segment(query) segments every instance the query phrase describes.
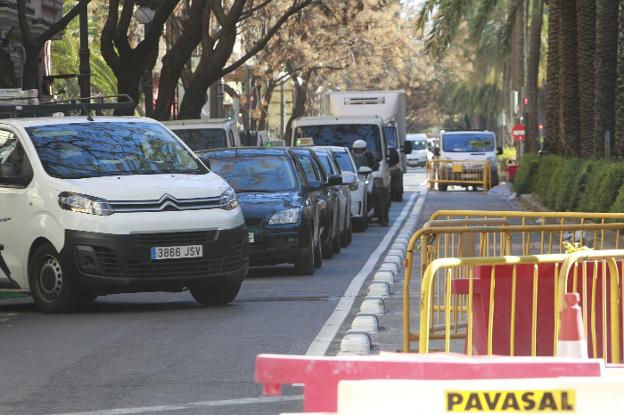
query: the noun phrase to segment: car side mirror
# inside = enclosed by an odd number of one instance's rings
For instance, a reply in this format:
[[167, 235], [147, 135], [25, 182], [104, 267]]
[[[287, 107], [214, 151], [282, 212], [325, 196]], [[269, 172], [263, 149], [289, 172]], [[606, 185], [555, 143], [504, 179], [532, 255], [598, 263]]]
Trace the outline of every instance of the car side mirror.
[[434, 147], [432, 152], [434, 156], [439, 157], [440, 155], [440, 148], [436, 146], [437, 147]]
[[369, 167], [365, 166], [360, 166], [358, 170], [358, 174], [366, 175], [371, 174], [373, 170]]
[[318, 191], [322, 189], [323, 188], [323, 184], [319, 181], [309, 181], [307, 185], [307, 190], [310, 191]]
[[207, 158], [201, 158], [201, 160], [207, 168], [211, 170], [211, 164], [209, 159]]
[[30, 183], [32, 179], [32, 175], [19, 175], [17, 176], [0, 176], [0, 184], [9, 186], [13, 186], [26, 187]]
[[347, 171], [343, 172], [342, 173], [342, 184], [349, 185], [355, 183], [357, 179], [356, 180], [356, 176], [353, 172]]
[[503, 153], [503, 149], [502, 147], [498, 147], [497, 150], [497, 155], [502, 155]]
[[333, 176], [329, 176], [327, 182], [327, 186], [336, 186], [341, 185], [343, 184], [343, 180], [341, 176], [339, 175], [331, 175]]
[[410, 141], [406, 141], [404, 145], [404, 154], [411, 154], [413, 150], [412, 142]]

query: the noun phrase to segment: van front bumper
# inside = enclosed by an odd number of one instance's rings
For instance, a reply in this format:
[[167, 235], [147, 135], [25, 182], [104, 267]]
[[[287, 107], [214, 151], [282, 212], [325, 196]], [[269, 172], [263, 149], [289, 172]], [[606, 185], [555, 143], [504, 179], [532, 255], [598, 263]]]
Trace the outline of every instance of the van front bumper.
[[[76, 276], [78, 284], [84, 288], [95, 291], [112, 293], [123, 292], [180, 290], [193, 284], [202, 283], [219, 285], [228, 282], [242, 282], [246, 277], [249, 264], [249, 252], [248, 235], [245, 225], [233, 229], [178, 232], [143, 233], [123, 235], [96, 233], [66, 230], [65, 247], [61, 253], [66, 269], [71, 275]], [[196, 258], [167, 259], [151, 260], [151, 248], [171, 246], [188, 246], [189, 245], [202, 245], [203, 256]]]

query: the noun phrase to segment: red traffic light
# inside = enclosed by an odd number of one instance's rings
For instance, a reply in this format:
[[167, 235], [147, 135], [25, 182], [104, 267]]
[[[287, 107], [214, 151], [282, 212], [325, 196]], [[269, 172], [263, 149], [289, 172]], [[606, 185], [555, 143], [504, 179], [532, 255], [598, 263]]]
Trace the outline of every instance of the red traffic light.
[[528, 97], [524, 97], [523, 99], [523, 103], [525, 106], [529, 105], [529, 101]]

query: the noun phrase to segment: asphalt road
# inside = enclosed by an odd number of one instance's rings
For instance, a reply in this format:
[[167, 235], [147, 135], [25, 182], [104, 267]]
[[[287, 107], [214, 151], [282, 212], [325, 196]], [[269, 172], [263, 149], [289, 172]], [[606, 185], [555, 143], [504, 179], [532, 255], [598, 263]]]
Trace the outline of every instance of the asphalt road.
[[[389, 229], [372, 224], [365, 234], [354, 234], [353, 243], [334, 258], [326, 261], [314, 276], [295, 276], [290, 266], [254, 268], [236, 300], [231, 305], [220, 308], [203, 308], [197, 305], [188, 292], [129, 294], [103, 297], [72, 314], [60, 315], [45, 315], [36, 311], [30, 299], [0, 300], [0, 414], [52, 414], [119, 415], [128, 413], [199, 414], [273, 414], [303, 411], [301, 387], [284, 388], [284, 397], [273, 400], [261, 396], [261, 388], [253, 380], [256, 355], [260, 353], [304, 354], [331, 313], [353, 277], [358, 273]], [[408, 175], [409, 189], [425, 178], [419, 168]], [[391, 221], [395, 220], [406, 205], [406, 201], [392, 204]]]

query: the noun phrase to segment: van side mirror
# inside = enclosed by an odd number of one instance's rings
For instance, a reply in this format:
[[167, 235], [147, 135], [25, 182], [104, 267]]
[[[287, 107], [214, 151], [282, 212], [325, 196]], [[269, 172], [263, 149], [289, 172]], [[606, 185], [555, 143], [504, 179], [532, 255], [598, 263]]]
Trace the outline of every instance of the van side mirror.
[[22, 187], [26, 187], [30, 183], [32, 179], [32, 175], [19, 175], [17, 176], [0, 176], [0, 185], [13, 186]]
[[403, 153], [407, 155], [412, 153], [413, 149], [412, 142], [408, 140], [409, 141], [406, 141], [404, 145], [404, 148]]
[[206, 157], [202, 157], [204, 158], [200, 158], [201, 160], [207, 168], [211, 170], [211, 165], [210, 160]]
[[333, 176], [329, 176], [327, 182], [327, 186], [335, 186], [342, 185], [343, 181], [341, 176], [339, 175], [331, 175]]
[[389, 166], [393, 166], [398, 164], [400, 161], [400, 157], [398, 151], [394, 148], [389, 148], [388, 156], [388, 160]]

